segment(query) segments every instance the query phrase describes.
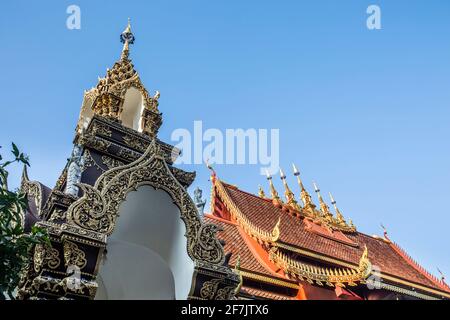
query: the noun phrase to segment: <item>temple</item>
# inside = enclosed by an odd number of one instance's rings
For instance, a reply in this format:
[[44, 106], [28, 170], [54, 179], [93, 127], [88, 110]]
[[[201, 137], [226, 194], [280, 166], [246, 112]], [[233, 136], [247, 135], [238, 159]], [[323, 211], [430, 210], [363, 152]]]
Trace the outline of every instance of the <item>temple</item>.
[[351, 300], [402, 299], [450, 299], [450, 287], [427, 272], [385, 235], [381, 237], [369, 236], [359, 232], [351, 220], [345, 218], [330, 195], [334, 214], [315, 185], [318, 206], [303, 184], [298, 169], [293, 167], [300, 193], [298, 200], [290, 188], [285, 173], [280, 170], [285, 196], [279, 196], [271, 176], [267, 176], [269, 188], [267, 195], [261, 186], [258, 195], [253, 195], [221, 180], [211, 166], [211, 209], [205, 214], [205, 202], [200, 189], [195, 189], [193, 201], [186, 189], [194, 183], [195, 172], [188, 172], [173, 165], [181, 151], [158, 139], [158, 131], [163, 122], [159, 104], [160, 93], [149, 94], [130, 60], [130, 48], [135, 39], [129, 22], [120, 37], [123, 46], [120, 57], [92, 89], [85, 92], [74, 137], [72, 154], [53, 188], [31, 180], [25, 167], [20, 189], [27, 195], [29, 207], [23, 218], [25, 230], [39, 225], [49, 233], [51, 245], [36, 244], [33, 248], [29, 263], [21, 278], [17, 296], [22, 299], [183, 299], [204, 300], [249, 299], [301, 300], [310, 299]]
[[318, 187], [313, 183], [319, 206], [315, 205], [310, 195], [304, 186], [297, 168], [293, 165], [293, 175], [297, 178], [301, 205], [297, 201], [287, 182], [285, 174], [280, 170], [280, 175], [284, 188], [284, 201], [279, 195], [269, 174], [269, 196], [260, 185], [258, 195], [246, 192], [233, 185], [220, 180], [213, 170], [211, 175], [212, 188], [210, 213], [205, 215], [205, 222], [217, 224], [222, 228], [218, 236], [225, 242], [225, 251], [231, 255], [230, 265], [238, 268], [243, 280], [237, 297], [243, 299], [306, 300], [304, 299], [322, 300], [443, 299], [450, 299], [450, 288], [444, 281], [433, 276], [412, 259], [408, 254], [389, 238], [386, 231], [383, 237], [366, 235], [358, 231], [351, 220], [346, 221], [330, 193], [330, 199], [334, 209], [334, 215], [323, 198]]

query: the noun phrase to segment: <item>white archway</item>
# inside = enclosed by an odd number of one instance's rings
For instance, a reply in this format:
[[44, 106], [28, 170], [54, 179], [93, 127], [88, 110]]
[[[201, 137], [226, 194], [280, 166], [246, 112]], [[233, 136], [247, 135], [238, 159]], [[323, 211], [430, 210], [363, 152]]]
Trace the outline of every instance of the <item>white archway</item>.
[[121, 120], [123, 125], [127, 127], [131, 128], [139, 132], [142, 132], [141, 122], [141, 118], [144, 107], [144, 99], [142, 93], [137, 89], [131, 86], [126, 92], [124, 99], [123, 107], [121, 115]]
[[180, 218], [179, 208], [175, 205], [169, 194], [162, 190], [157, 190], [152, 187], [144, 185], [129, 193], [126, 199], [120, 206], [119, 215], [114, 231], [108, 239], [106, 260], [102, 264], [99, 274], [101, 281], [96, 297], [98, 299], [186, 299], [191, 288], [194, 264], [187, 252], [187, 240], [185, 236], [186, 229], [184, 223]]

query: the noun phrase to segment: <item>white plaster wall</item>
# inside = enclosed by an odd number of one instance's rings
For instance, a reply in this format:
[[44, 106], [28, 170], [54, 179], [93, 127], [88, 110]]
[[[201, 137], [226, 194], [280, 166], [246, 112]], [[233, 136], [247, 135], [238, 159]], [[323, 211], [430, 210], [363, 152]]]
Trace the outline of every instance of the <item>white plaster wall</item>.
[[137, 131], [142, 132], [142, 129], [140, 125], [140, 121], [143, 109], [144, 110], [143, 97], [140, 91], [133, 87], [128, 89], [125, 95], [122, 114], [121, 116], [122, 124]]
[[187, 244], [184, 223], [181, 219], [179, 210], [170, 197], [165, 191], [155, 189], [149, 186], [143, 186], [128, 194], [127, 199], [120, 206], [120, 214], [113, 234], [108, 238], [107, 251], [107, 257], [100, 267], [99, 275], [100, 283], [96, 298], [101, 299], [186, 299], [190, 290], [194, 268], [194, 264], [187, 254]]

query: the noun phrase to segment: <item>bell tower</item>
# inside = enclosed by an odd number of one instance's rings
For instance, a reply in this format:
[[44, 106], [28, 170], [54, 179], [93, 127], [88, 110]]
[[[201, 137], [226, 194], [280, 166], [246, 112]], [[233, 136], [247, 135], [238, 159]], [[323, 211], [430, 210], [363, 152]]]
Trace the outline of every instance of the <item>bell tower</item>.
[[96, 86], [90, 90], [85, 92], [84, 100], [81, 110], [77, 128], [77, 132], [80, 133], [86, 128], [93, 115], [98, 115], [119, 123], [126, 127], [144, 134], [151, 138], [155, 138], [162, 123], [161, 114], [158, 109], [160, 93], [157, 90], [153, 96], [150, 95], [142, 83], [136, 70], [129, 57], [130, 53], [130, 46], [135, 42], [135, 37], [131, 30], [130, 20], [127, 26], [120, 36], [123, 47], [119, 61], [115, 62], [112, 68], [107, 70], [105, 77], [99, 78]]
[[172, 146], [158, 139], [158, 131], [162, 123], [162, 115], [159, 110], [159, 92], [149, 95], [130, 59], [130, 48], [135, 40], [129, 21], [127, 26], [120, 36], [123, 47], [120, 57], [92, 89], [85, 92], [76, 130], [72, 155], [39, 214], [41, 219], [35, 223], [48, 230], [52, 243], [50, 247], [36, 246], [29, 269], [24, 276], [19, 292], [20, 298], [112, 299], [231, 299], [237, 291], [240, 280], [239, 274], [230, 269], [226, 260], [222, 243], [216, 238], [217, 226], [203, 222], [193, 201], [186, 190], [195, 178], [195, 172], [187, 172], [172, 165], [180, 152]]

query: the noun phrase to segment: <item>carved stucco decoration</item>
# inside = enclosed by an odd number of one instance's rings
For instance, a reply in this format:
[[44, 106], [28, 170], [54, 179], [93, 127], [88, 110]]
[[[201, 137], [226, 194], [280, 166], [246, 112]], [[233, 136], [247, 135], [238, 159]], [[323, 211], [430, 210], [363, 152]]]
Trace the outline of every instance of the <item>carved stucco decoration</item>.
[[219, 279], [214, 279], [205, 282], [200, 290], [200, 296], [202, 299], [211, 300], [215, 299], [216, 300], [230, 300], [234, 296], [236, 288], [235, 286], [229, 286], [219, 289], [219, 286], [223, 280]]
[[66, 240], [63, 245], [64, 251], [64, 257], [65, 265], [67, 266], [74, 265], [81, 269], [82, 269], [87, 265], [87, 261], [85, 253], [74, 243]]
[[39, 272], [43, 267], [48, 267], [51, 269], [55, 269], [59, 267], [61, 261], [59, 257], [59, 251], [51, 246], [46, 246], [42, 244], [37, 244], [35, 247], [33, 260], [34, 268], [35, 272]]
[[166, 191], [171, 197], [179, 209], [186, 228], [187, 246], [188, 255], [195, 261], [205, 261], [220, 264], [224, 262], [224, 253], [223, 248], [216, 237], [216, 232], [220, 229], [215, 225], [202, 223], [196, 209], [195, 205], [187, 192], [174, 176], [164, 160], [164, 155], [159, 145], [153, 140], [143, 155], [137, 160], [129, 164], [117, 167], [107, 171], [98, 178], [94, 186], [79, 184], [85, 194], [68, 208], [67, 217], [69, 222], [86, 229], [109, 235], [113, 232], [119, 213], [119, 206], [125, 199], [128, 192], [135, 190], [140, 186], [147, 185]]
[[27, 194], [28, 197], [34, 199], [34, 200], [39, 217], [42, 213], [43, 201], [43, 191], [42, 186], [39, 182], [35, 181], [29, 181], [27, 174], [25, 172], [22, 178], [20, 189], [21, 192]]
[[[155, 137], [162, 123], [161, 114], [158, 109], [158, 102], [159, 94], [158, 92], [152, 97], [142, 83], [138, 73], [135, 71], [130, 59], [126, 58], [117, 62], [111, 70], [108, 70], [106, 77], [100, 79], [96, 87], [85, 93], [85, 98], [83, 104], [82, 109], [91, 108], [94, 113], [108, 117], [112, 119], [120, 120], [123, 109], [123, 104], [126, 93], [129, 89], [133, 88], [139, 91], [143, 98], [145, 108], [141, 120], [144, 133], [151, 137]], [[81, 116], [78, 125], [80, 127]]]

